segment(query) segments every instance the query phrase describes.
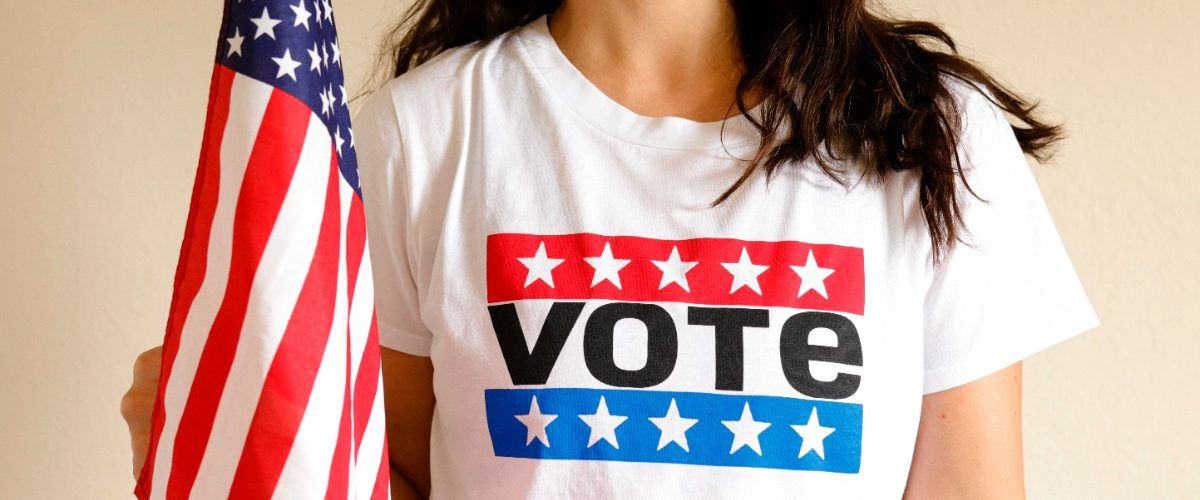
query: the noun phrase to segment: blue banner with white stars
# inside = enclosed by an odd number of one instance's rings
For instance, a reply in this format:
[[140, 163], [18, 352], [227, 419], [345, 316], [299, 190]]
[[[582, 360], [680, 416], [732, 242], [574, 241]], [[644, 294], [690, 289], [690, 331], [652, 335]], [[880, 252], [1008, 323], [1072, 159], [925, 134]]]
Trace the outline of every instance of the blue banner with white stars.
[[857, 473], [860, 465], [863, 410], [861, 404], [771, 396], [613, 389], [548, 388], [544, 389], [492, 389], [484, 391], [487, 419], [494, 452], [497, 456], [539, 459], [602, 460], [748, 467]]
[[361, 196], [359, 185], [353, 134], [350, 124], [349, 96], [345, 87], [340, 46], [335, 27], [333, 11], [330, 0], [242, 0], [227, 3], [227, 10], [222, 28], [222, 40], [216, 55], [217, 63], [282, 90], [304, 102], [317, 114], [328, 129], [338, 154], [338, 166], [347, 183]]

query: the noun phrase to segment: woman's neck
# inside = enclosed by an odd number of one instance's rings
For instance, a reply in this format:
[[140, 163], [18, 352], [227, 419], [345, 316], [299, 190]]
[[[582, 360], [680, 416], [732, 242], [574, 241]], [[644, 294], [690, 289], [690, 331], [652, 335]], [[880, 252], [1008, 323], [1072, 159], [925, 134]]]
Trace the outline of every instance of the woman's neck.
[[629, 0], [585, 1], [565, 0], [552, 16], [550, 31], [563, 53], [593, 84], [610, 97], [636, 113], [649, 116], [677, 116], [699, 121], [718, 121], [730, 114], [738, 80], [741, 74], [734, 13], [727, 0]]

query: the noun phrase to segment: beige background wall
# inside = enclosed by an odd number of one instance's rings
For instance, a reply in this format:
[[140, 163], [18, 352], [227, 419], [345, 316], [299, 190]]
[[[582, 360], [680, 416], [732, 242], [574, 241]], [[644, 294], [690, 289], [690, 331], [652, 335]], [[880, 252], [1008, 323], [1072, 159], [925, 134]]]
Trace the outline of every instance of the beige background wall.
[[[0, 351], [0, 498], [126, 498], [132, 483], [125, 430], [117, 409], [135, 355], [161, 338], [200, 140], [221, 1], [153, 2], [0, 0]], [[1197, 498], [1200, 480], [1194, 460], [1200, 451], [1200, 311], [1200, 196], [1200, 30], [1200, 2], [1185, 0], [953, 0], [895, 0], [893, 9], [943, 21], [966, 49], [1021, 90], [1044, 99], [1049, 115], [1066, 121], [1072, 136], [1053, 165], [1036, 169], [1042, 190], [1103, 322], [1101, 328], [1037, 356], [1027, 363], [1026, 440], [1030, 498]], [[363, 81], [380, 31], [401, 9], [403, 1], [359, 0], [339, 2], [341, 38], [350, 83]]]

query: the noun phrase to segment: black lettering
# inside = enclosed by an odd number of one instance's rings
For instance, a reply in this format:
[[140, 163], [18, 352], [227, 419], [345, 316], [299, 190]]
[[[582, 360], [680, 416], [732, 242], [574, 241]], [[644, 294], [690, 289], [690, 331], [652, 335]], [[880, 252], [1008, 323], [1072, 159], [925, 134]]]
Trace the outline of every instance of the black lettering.
[[[862, 352], [859, 334], [853, 323], [848, 318], [830, 312], [801, 312], [789, 318], [782, 327], [780, 338], [780, 354], [783, 371], [789, 383], [799, 392], [810, 397], [828, 399], [844, 399], [854, 394], [858, 389], [861, 376], [839, 372], [832, 381], [820, 381], [811, 376], [810, 361], [823, 361], [854, 366], [862, 366]], [[827, 328], [837, 335], [837, 347], [830, 347], [810, 344], [809, 338], [812, 331], [818, 328]]]
[[581, 302], [557, 302], [552, 305], [538, 337], [531, 350], [528, 346], [514, 304], [511, 303], [487, 306], [490, 316], [508, 371], [514, 385], [545, 384], [570, 332], [574, 326], [585, 304]]
[[[678, 340], [674, 321], [666, 310], [654, 304], [613, 302], [600, 306], [590, 316], [585, 326], [584, 351], [586, 366], [598, 381], [612, 386], [645, 388], [659, 384], [666, 380], [673, 371], [678, 354]], [[614, 329], [617, 322], [623, 319], [635, 319], [643, 323], [647, 330], [647, 357], [645, 366], [637, 370], [625, 370], [616, 365], [614, 357]]]
[[744, 357], [743, 333], [746, 327], [769, 327], [769, 311], [765, 309], [688, 307], [688, 323], [694, 325], [706, 325], [714, 327], [715, 337], [715, 389], [720, 390], [743, 391]]

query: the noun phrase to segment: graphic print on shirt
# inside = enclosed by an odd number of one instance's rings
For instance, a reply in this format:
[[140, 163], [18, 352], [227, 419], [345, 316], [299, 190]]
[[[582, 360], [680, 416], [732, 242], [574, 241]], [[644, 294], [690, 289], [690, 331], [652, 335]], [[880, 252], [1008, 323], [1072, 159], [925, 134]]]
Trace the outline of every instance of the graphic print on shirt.
[[[788, 241], [767, 242], [717, 238], [672, 240], [584, 233], [548, 235], [501, 233], [487, 236], [487, 302], [493, 330], [512, 384], [484, 390], [487, 424], [495, 456], [520, 458], [672, 463], [857, 473], [861, 462], [863, 405], [845, 401], [858, 391], [862, 364], [861, 338], [851, 317], [863, 315], [865, 298], [863, 251], [856, 247]], [[761, 394], [746, 385], [745, 345], [770, 337], [789, 393]], [[679, 366], [691, 366], [708, 363], [714, 378], [704, 391], [672, 391], [662, 386]], [[618, 321], [644, 331], [643, 367], [620, 366]], [[603, 389], [547, 385], [555, 366], [579, 362]], [[710, 359], [680, 359], [683, 343], [711, 342]], [[550, 301], [544, 322], [520, 315], [522, 301]], [[564, 347], [570, 335], [582, 335], [582, 359], [564, 359]], [[814, 363], [850, 369], [815, 375]], [[707, 335], [680, 334], [684, 328], [706, 328]]]

